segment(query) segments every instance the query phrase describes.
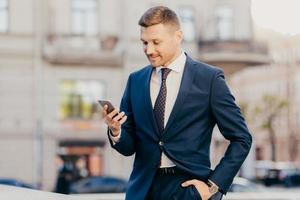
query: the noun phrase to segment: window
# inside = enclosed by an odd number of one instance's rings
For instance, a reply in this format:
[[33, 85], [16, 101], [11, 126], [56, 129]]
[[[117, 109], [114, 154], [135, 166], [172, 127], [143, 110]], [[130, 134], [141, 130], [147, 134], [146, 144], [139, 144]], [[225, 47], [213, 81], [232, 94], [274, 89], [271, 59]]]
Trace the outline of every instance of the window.
[[6, 0], [0, 0], [0, 32], [7, 32], [8, 28], [8, 1]]
[[233, 11], [232, 7], [225, 5], [224, 5], [217, 8], [215, 13], [216, 21], [216, 28], [217, 38], [221, 40], [228, 40], [233, 38]]
[[191, 42], [195, 40], [196, 33], [195, 26], [194, 12], [193, 8], [189, 7], [183, 7], [179, 9], [179, 16], [181, 23], [182, 28], [184, 37], [184, 41]]
[[102, 82], [93, 80], [64, 80], [61, 81], [59, 86], [60, 92], [60, 119], [92, 119], [94, 114], [96, 113], [97, 105], [97, 99], [103, 99], [104, 95], [104, 86]]
[[97, 29], [97, 5], [96, 0], [72, 0], [72, 31], [74, 34], [85, 35], [96, 35], [98, 30]]

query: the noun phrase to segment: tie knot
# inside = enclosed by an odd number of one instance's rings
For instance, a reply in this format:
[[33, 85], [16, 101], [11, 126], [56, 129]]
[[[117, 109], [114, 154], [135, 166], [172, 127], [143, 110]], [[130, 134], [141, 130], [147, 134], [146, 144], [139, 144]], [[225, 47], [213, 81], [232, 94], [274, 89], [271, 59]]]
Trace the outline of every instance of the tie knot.
[[168, 75], [171, 71], [171, 69], [167, 68], [162, 68], [161, 70], [162, 76], [162, 80], [165, 81]]

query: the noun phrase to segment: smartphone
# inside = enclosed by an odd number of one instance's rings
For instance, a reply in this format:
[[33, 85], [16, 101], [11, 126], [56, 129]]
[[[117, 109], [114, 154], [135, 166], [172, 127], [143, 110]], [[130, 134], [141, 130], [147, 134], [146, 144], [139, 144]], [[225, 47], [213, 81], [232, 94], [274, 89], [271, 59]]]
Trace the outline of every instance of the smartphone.
[[108, 113], [112, 112], [115, 108], [113, 106], [109, 101], [105, 100], [98, 100], [98, 101], [103, 108], [106, 104], [108, 106], [107, 113]]

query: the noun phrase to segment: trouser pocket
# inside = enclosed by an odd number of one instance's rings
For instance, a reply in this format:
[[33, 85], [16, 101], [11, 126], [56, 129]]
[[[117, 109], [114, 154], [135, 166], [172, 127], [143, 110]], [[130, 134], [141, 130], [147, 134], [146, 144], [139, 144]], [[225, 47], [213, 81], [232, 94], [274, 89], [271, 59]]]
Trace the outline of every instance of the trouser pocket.
[[191, 185], [192, 186], [184, 187], [179, 186], [175, 192], [173, 194], [171, 199], [174, 200], [202, 200], [200, 195], [195, 186]]
[[194, 196], [197, 198], [195, 199], [202, 200], [200, 193], [198, 191], [194, 185], [191, 186], [191, 187], [194, 192]]

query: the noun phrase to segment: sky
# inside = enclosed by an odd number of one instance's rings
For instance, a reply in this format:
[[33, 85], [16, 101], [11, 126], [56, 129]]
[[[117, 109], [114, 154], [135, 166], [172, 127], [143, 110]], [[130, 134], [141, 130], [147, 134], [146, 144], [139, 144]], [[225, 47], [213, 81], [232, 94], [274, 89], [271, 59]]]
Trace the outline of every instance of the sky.
[[300, 0], [252, 0], [252, 14], [255, 25], [259, 27], [273, 30], [282, 34], [289, 35], [293, 35], [300, 34]]

